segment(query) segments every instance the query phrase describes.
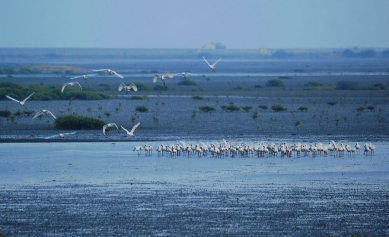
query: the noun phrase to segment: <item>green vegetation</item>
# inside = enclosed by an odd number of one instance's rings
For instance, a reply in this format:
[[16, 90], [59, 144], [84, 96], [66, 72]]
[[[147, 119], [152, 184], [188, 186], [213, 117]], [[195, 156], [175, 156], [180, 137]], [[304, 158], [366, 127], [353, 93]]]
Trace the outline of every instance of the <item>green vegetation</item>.
[[24, 115], [29, 116], [35, 112], [31, 110], [29, 110], [23, 109], [25, 110], [20, 110], [16, 111], [13, 115], [17, 117], [20, 117]]
[[301, 106], [297, 109], [299, 110], [303, 112], [309, 111], [307, 110], [309, 109], [305, 106]]
[[194, 86], [198, 84], [194, 81], [190, 79], [186, 78], [181, 78], [183, 79], [180, 79], [178, 83], [177, 84], [177, 85], [182, 86]]
[[136, 106], [135, 109], [136, 111], [141, 112], [147, 112], [148, 110], [148, 108], [147, 107], [142, 105], [143, 106]]
[[195, 95], [197, 96], [192, 96], [192, 99], [197, 100], [203, 100], [204, 98], [205, 97], [201, 96]]
[[258, 84], [254, 85], [254, 88], [262, 88], [262, 85]]
[[64, 93], [61, 93], [61, 86], [46, 86], [42, 84], [36, 85], [20, 86], [22, 85], [12, 82], [0, 82], [0, 99], [6, 99], [6, 94], [16, 99], [22, 99], [24, 98], [33, 92], [35, 92], [33, 96], [29, 100], [42, 100], [46, 101], [51, 100], [68, 100], [72, 99], [87, 100], [95, 100], [110, 99], [111, 97], [110, 95], [100, 92], [96, 92], [88, 87], [84, 87], [83, 90], [70, 88], [64, 90]]
[[240, 107], [236, 105], [232, 102], [231, 101], [229, 105], [223, 105], [220, 107], [224, 110], [227, 110], [231, 112], [240, 110]]
[[159, 84], [155, 85], [153, 89], [156, 91], [167, 91], [168, 89], [169, 88], [165, 85], [164, 85]]
[[323, 86], [323, 83], [315, 81], [310, 81], [306, 83], [305, 82], [304, 87], [319, 87]]
[[241, 107], [244, 111], [249, 112], [252, 108], [252, 106], [241, 106]]
[[8, 110], [0, 110], [0, 117], [2, 117], [6, 118], [11, 116], [12, 114], [12, 112]]
[[106, 123], [105, 121], [93, 117], [83, 116], [75, 114], [69, 114], [71, 115], [66, 115], [57, 117], [54, 124], [57, 129], [74, 130], [86, 130], [101, 129]]
[[333, 106], [337, 104], [339, 102], [331, 101], [329, 102], [327, 102], [327, 104]]
[[134, 95], [132, 96], [128, 99], [133, 100], [147, 100], [148, 98], [148, 96], [144, 95], [143, 96], [139, 95]]
[[268, 109], [268, 105], [262, 104], [258, 106], [260, 108], [264, 110]]
[[367, 106], [366, 108], [371, 111], [376, 109], [375, 108], [374, 106], [373, 106]]
[[361, 112], [365, 110], [365, 107], [358, 107], [355, 109], [359, 112]]
[[[136, 86], [139, 92], [140, 91], [150, 91], [151, 89], [148, 85], [142, 82], [133, 82]], [[131, 84], [130, 82], [129, 84]]]
[[271, 109], [276, 112], [286, 111], [288, 109], [283, 106], [284, 105], [279, 104], [277, 105], [273, 105], [272, 104]]
[[270, 79], [266, 82], [265, 86], [270, 87], [283, 87], [284, 85], [283, 81], [277, 78], [272, 78], [274, 79]]
[[341, 90], [346, 90], [357, 89], [357, 83], [355, 82], [350, 81], [346, 80], [342, 80], [342, 81], [337, 82], [336, 87], [336, 89]]
[[254, 120], [258, 117], [258, 111], [254, 111], [256, 112], [253, 112], [252, 117]]
[[198, 107], [200, 111], [207, 113], [207, 112], [210, 113], [214, 112], [215, 110], [215, 108], [211, 106], [200, 106]]

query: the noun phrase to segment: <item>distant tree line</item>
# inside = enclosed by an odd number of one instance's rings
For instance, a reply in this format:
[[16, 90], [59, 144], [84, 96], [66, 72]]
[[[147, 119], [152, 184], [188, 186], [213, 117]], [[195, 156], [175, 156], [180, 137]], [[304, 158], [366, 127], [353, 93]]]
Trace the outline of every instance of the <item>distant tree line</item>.
[[[342, 56], [347, 57], [353, 57], [366, 58], [370, 58], [375, 57], [378, 55], [380, 55], [373, 49], [365, 49], [361, 51], [359, 51], [351, 49], [346, 49], [342, 51]], [[389, 57], [389, 50], [385, 50], [381, 52], [381, 56], [385, 57]]]

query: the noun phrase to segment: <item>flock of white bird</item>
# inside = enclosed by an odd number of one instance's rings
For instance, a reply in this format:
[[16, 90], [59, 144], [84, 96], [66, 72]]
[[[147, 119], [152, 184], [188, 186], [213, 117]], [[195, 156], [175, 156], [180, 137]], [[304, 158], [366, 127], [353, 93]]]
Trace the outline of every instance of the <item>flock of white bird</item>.
[[[126, 132], [127, 136], [134, 137], [134, 132], [136, 128], [141, 124], [139, 122], [133, 126], [131, 130], [128, 130], [122, 126], [118, 127], [115, 123], [109, 123], [103, 126], [103, 134], [106, 135], [106, 132], [111, 128], [116, 128], [119, 132], [120, 128]], [[189, 75], [199, 75], [195, 74], [186, 72], [177, 73], [173, 74], [166, 70], [162, 75], [155, 74], [153, 77], [153, 82], [155, 83], [159, 77], [165, 86], [165, 77], [173, 78], [175, 74], [176, 75], [180, 75], [185, 78]], [[118, 88], [118, 92], [123, 90], [127, 93], [132, 90], [137, 91], [138, 90], [134, 82], [127, 86], [123, 83], [121, 83]], [[120, 78], [125, 78], [123, 76], [113, 70], [109, 69], [98, 69], [92, 71], [99, 73], [107, 73], [111, 76], [113, 74]], [[42, 109], [41, 111], [37, 112], [33, 118], [34, 119], [43, 115], [48, 115], [56, 119], [56, 116], [50, 111], [46, 109]], [[82, 87], [80, 83], [76, 81], [73, 81], [68, 83], [64, 83], [61, 89], [62, 94], [67, 86], [73, 87], [77, 85], [82, 91]], [[35, 93], [33, 92], [27, 97], [21, 101], [18, 100], [7, 95], [5, 96], [9, 99], [16, 102], [22, 106], [25, 106], [26, 101]], [[87, 80], [87, 78], [96, 76], [99, 74], [86, 74], [84, 75], [80, 75], [70, 78], [72, 80], [80, 78]], [[71, 135], [77, 132], [73, 132], [71, 133], [62, 133], [47, 137], [45, 139], [49, 139], [57, 137], [63, 138], [67, 135]], [[215, 67], [217, 63], [221, 60], [221, 58], [217, 60], [214, 64], [210, 65], [207, 60], [203, 57], [204, 60], [212, 71], [215, 72]]]
[[[207, 144], [203, 142], [189, 144], [182, 141], [176, 144], [167, 145], [161, 144], [155, 149], [158, 153], [158, 156], [169, 156], [173, 157], [180, 156], [188, 156], [197, 155], [198, 157], [209, 156], [218, 158], [227, 157], [250, 157], [254, 156], [261, 157], [275, 157], [279, 156], [288, 158], [293, 157], [305, 157], [310, 156], [314, 157], [319, 156], [327, 156], [342, 157], [346, 155], [352, 157], [361, 152], [362, 147], [358, 142], [350, 145], [343, 141], [337, 143], [332, 140], [326, 144], [322, 143], [315, 143], [311, 144], [305, 143], [300, 143], [288, 144], [286, 141], [278, 145], [272, 142], [255, 142], [247, 143], [243, 142], [237, 143], [233, 141], [226, 141], [224, 138], [222, 141]], [[146, 144], [143, 146], [137, 146], [132, 150], [138, 153], [138, 157], [144, 150], [146, 156], [151, 155], [154, 150], [153, 146]], [[363, 147], [363, 154], [367, 156], [370, 155], [374, 155], [375, 149], [375, 144], [371, 143], [365, 143]]]

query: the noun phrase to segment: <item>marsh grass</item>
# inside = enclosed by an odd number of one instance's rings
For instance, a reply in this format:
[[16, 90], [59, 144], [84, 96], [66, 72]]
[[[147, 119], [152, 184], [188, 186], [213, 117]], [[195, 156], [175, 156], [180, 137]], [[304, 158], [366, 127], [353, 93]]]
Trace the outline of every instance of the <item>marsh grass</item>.
[[224, 105], [220, 106], [223, 110], [232, 112], [237, 111], [241, 110], [240, 109], [240, 107], [236, 105], [232, 102], [231, 101], [229, 105]]
[[148, 111], [148, 107], [142, 105], [140, 106], [136, 106], [135, 109], [137, 112], [147, 112]]
[[57, 117], [54, 124], [57, 129], [76, 130], [86, 130], [101, 129], [106, 123], [105, 121], [97, 118], [85, 116], [83, 116], [75, 114], [69, 114], [71, 115], [66, 115]]

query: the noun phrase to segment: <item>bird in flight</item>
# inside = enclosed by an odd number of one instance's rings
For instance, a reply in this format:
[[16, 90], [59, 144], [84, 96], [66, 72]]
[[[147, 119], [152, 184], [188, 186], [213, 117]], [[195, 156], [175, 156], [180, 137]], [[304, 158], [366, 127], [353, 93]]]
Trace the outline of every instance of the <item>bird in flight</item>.
[[165, 71], [162, 75], [163, 76], [161, 76], [157, 74], [154, 75], [153, 80], [154, 84], [156, 82], [158, 78], [161, 78], [162, 81], [165, 86], [165, 77], [167, 76], [171, 78], [173, 78], [173, 76], [169, 71]]
[[137, 91], [138, 90], [135, 84], [133, 83], [132, 83], [128, 86], [127, 86], [123, 83], [121, 83], [118, 88], [118, 91], [120, 91], [124, 89], [127, 93], [132, 89], [135, 91]]
[[32, 118], [34, 119], [44, 114], [49, 115], [50, 115], [55, 119], [56, 119], [56, 115], [55, 117], [54, 114], [48, 110], [44, 109], [42, 109], [42, 110], [35, 114], [36, 115]]
[[214, 72], [215, 72], [215, 68], [216, 64], [223, 58], [218, 59], [214, 64], [210, 65], [206, 59], [204, 57], [203, 55], [203, 57], [204, 61], [208, 64], [209, 68]]
[[183, 73], [177, 73], [173, 75], [180, 75], [184, 77], [186, 80], [187, 78], [187, 76], [191, 75], [195, 76], [199, 75], [197, 74], [185, 72], [181, 72]]
[[34, 92], [31, 94], [23, 100], [21, 101], [15, 99], [7, 95], [6, 96], [7, 98], [14, 101], [18, 103], [22, 106], [24, 106], [26, 101], [34, 94]]
[[110, 75], [114, 74], [120, 78], [124, 78], [123, 76], [114, 71], [110, 69], [97, 69], [99, 70], [94, 70], [92, 71], [99, 72], [106, 72]]
[[57, 137], [64, 138], [65, 138], [66, 135], [72, 135], [76, 133], [77, 132], [72, 132], [70, 133], [62, 133], [47, 137], [45, 137], [45, 139], [49, 139]]
[[133, 126], [131, 130], [132, 131], [129, 131], [122, 126], [121, 127], [127, 134], [127, 135], [131, 137], [132, 136], [134, 136], [134, 134], [133, 134], [135, 130], [140, 124], [140, 122], [139, 122]]
[[66, 86], [70, 86], [75, 87], [73, 86], [77, 84], [81, 89], [82, 89], [81, 85], [76, 81], [68, 83], [64, 83], [61, 90], [61, 92], [62, 94]]
[[84, 75], [81, 75], [70, 78], [70, 79], [74, 80], [73, 79], [79, 78], [83, 78], [85, 80], [89, 77], [95, 76], [98, 74], [88, 74]]
[[118, 126], [114, 123], [109, 123], [103, 126], [103, 134], [106, 135], [106, 130], [107, 130], [112, 127], [116, 127], [117, 130], [119, 131], [119, 130]]

